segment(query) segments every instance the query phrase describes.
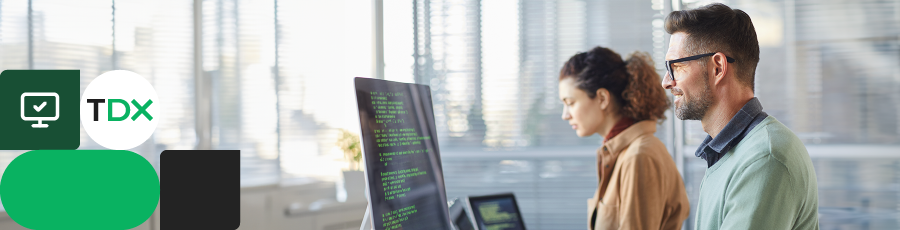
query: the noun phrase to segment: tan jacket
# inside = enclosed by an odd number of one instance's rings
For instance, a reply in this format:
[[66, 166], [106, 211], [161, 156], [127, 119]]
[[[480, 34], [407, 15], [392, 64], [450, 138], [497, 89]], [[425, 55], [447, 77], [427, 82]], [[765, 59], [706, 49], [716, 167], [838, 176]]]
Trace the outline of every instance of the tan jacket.
[[[655, 121], [645, 120], [632, 125], [608, 141], [597, 151], [599, 186], [592, 199], [588, 199], [588, 229], [596, 230], [619, 229], [652, 229], [679, 230], [689, 214], [690, 205], [685, 190], [683, 181], [671, 156], [662, 142], [654, 136], [656, 125]], [[590, 222], [593, 218], [596, 209], [596, 220], [592, 228]]]

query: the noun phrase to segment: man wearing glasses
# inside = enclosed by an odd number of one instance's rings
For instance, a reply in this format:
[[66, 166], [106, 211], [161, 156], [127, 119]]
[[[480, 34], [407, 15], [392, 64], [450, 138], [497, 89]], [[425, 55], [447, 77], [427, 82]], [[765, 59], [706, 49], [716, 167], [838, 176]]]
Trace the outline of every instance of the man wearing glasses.
[[709, 134], [694, 154], [707, 161], [708, 166], [700, 188], [695, 217], [695, 229], [818, 229], [818, 198], [815, 172], [806, 148], [793, 132], [773, 117], [766, 114], [754, 93], [754, 73], [759, 60], [759, 47], [756, 34], [750, 18], [746, 13], [718, 3], [714, 3], [697, 9], [671, 12], [666, 19], [665, 28], [672, 35], [666, 57], [667, 74], [663, 77], [662, 86], [673, 93], [676, 118], [684, 120], [700, 120], [705, 132]]

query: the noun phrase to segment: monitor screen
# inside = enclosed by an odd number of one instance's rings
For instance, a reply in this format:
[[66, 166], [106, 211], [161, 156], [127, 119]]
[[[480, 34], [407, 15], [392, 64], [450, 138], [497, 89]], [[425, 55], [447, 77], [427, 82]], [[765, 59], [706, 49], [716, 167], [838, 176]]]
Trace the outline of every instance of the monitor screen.
[[54, 120], [60, 116], [57, 115], [59, 96], [55, 93], [23, 93], [21, 96], [21, 107], [22, 119], [27, 120]]
[[495, 195], [469, 198], [469, 204], [476, 223], [481, 230], [526, 230], [518, 208], [515, 198], [513, 194], [501, 194]]
[[368, 199], [372, 209], [373, 228], [378, 229], [450, 229], [451, 227], [441, 165], [433, 112], [431, 92], [429, 86], [356, 77], [355, 82], [358, 110], [359, 111]]

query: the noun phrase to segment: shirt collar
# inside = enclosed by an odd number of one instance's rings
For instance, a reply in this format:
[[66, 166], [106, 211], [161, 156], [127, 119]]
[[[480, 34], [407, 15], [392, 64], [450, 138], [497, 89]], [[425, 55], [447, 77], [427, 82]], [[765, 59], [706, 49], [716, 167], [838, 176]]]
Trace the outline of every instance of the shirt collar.
[[758, 123], [758, 115], [765, 114], [762, 110], [763, 108], [757, 97], [754, 97], [741, 108], [715, 138], [708, 135], [694, 154], [708, 161], [708, 166], [712, 166], [723, 155], [729, 151], [743, 139], [745, 133], [752, 124]]

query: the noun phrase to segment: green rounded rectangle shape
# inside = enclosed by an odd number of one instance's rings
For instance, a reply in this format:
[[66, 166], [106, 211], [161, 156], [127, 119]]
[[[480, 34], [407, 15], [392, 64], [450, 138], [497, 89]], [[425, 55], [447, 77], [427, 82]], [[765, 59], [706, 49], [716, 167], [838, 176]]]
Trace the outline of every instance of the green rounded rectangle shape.
[[0, 181], [0, 199], [9, 216], [21, 226], [31, 229], [128, 229], [136, 227], [146, 221], [156, 209], [159, 201], [160, 187], [159, 178], [153, 166], [141, 156], [133, 152], [125, 150], [36, 150], [24, 153], [13, 160], [6, 169]]

